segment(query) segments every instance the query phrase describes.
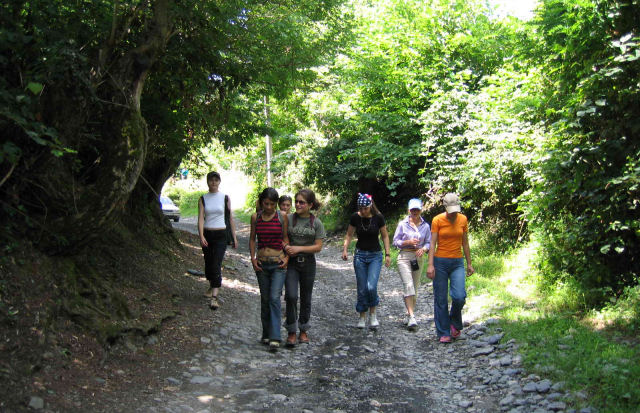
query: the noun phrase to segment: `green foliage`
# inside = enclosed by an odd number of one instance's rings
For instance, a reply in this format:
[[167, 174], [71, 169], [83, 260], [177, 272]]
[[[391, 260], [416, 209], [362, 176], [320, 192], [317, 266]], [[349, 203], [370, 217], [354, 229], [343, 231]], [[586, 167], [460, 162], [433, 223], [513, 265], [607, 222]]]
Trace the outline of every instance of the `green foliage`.
[[516, 21], [499, 22], [489, 18], [490, 11], [478, 2], [436, 1], [428, 3], [392, 1], [355, 5], [357, 39], [351, 53], [339, 59], [322, 74], [318, 92], [306, 102], [315, 130], [323, 135], [314, 149], [313, 162], [305, 164], [305, 180], [323, 191], [334, 193], [347, 207], [355, 190], [365, 190], [363, 184], [375, 183], [379, 207], [384, 211], [401, 208], [410, 197], [419, 196], [426, 199], [430, 216], [441, 210], [438, 195], [450, 191], [460, 192], [473, 225], [492, 228], [496, 239], [508, 241], [525, 239], [527, 228], [516, 199], [529, 188], [526, 173], [531, 164], [529, 154], [536, 131], [523, 117], [533, 111], [522, 109], [533, 102], [526, 92], [537, 87], [537, 78], [523, 71], [524, 63], [517, 59], [519, 47], [531, 44], [529, 32]]
[[173, 200], [176, 205], [180, 208], [181, 217], [197, 216], [198, 212], [198, 202], [200, 197], [208, 191], [189, 191], [176, 187], [171, 187], [166, 191], [166, 195]]
[[[577, 321], [557, 314], [548, 314], [541, 318], [534, 319], [527, 317], [502, 325], [509, 338], [514, 338], [522, 343], [535, 343], [535, 345], [524, 345], [522, 349], [525, 355], [524, 361], [527, 368], [549, 377], [555, 381], [564, 381], [568, 389], [576, 391], [586, 391], [590, 396], [588, 404], [603, 412], [633, 411], [640, 402], [640, 384], [637, 379], [640, 375], [640, 358], [637, 352], [631, 347], [608, 339], [602, 335], [586, 328]], [[577, 408], [586, 407], [583, 401], [575, 400], [572, 404]]]
[[[484, 314], [488, 317], [497, 317], [501, 320], [499, 326], [505, 334], [503, 341], [515, 339], [527, 370], [558, 382], [563, 382], [570, 395], [566, 401], [570, 408], [594, 407], [603, 412], [633, 411], [640, 399], [640, 352], [636, 342], [638, 321], [638, 288], [628, 289], [624, 299], [609, 303], [608, 308], [603, 311], [584, 312], [584, 302], [580, 302], [580, 290], [578, 282], [571, 279], [561, 288], [548, 289], [535, 263], [542, 261], [538, 255], [543, 246], [536, 243], [525, 243], [506, 254], [495, 254], [495, 250], [484, 247], [478, 239], [486, 239], [483, 234], [474, 233], [470, 243], [476, 274], [467, 279], [467, 307], [476, 314]], [[587, 392], [587, 400], [570, 396], [573, 391]], [[603, 323], [609, 324], [612, 328], [602, 329]]]
[[550, 283], [561, 282], [567, 277], [576, 279], [584, 291], [587, 305], [602, 303], [611, 295], [619, 296], [626, 286], [637, 285], [640, 272], [640, 208], [638, 184], [640, 177], [639, 159], [640, 107], [640, 54], [638, 26], [639, 2], [610, 2], [586, 1], [578, 3], [557, 0], [544, 2], [536, 22], [542, 35], [546, 83], [544, 104], [552, 132], [550, 139], [542, 146], [527, 212], [542, 234], [549, 267]]

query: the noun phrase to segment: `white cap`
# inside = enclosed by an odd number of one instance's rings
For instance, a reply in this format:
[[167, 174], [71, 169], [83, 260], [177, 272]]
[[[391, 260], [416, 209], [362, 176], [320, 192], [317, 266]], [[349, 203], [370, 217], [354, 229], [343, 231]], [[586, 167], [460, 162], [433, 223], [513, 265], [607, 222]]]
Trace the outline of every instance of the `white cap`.
[[422, 207], [423, 205], [421, 200], [416, 198], [409, 200], [408, 207], [409, 210], [414, 209], [422, 209]]

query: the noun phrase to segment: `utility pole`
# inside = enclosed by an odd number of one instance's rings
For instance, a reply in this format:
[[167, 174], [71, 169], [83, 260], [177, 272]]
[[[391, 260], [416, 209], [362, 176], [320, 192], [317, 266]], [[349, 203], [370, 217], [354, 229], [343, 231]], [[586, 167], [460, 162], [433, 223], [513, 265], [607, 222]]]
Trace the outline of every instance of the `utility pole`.
[[[267, 185], [269, 187], [273, 187], [272, 180], [271, 162], [272, 158], [272, 141], [268, 133], [266, 136], [266, 165]], [[264, 113], [266, 126], [270, 128], [270, 121], [269, 100], [268, 96], [265, 95], [263, 99], [264, 103]]]

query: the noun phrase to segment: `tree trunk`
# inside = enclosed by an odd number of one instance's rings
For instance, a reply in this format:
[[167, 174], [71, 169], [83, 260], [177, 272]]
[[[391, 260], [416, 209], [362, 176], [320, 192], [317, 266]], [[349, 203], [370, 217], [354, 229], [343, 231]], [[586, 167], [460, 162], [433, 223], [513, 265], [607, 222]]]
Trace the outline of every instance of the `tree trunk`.
[[[70, 73], [67, 80], [51, 86], [43, 98], [43, 115], [47, 123], [55, 127], [59, 133], [58, 138], [63, 145], [77, 151], [76, 155], [56, 156], [44, 151], [31, 157], [31, 164], [26, 165], [28, 176], [20, 193], [22, 204], [27, 206], [26, 214], [36, 231], [29, 231], [29, 236], [42, 248], [52, 253], [70, 253], [90, 239], [100, 236], [124, 210], [128, 200], [138, 181], [145, 164], [149, 132], [140, 110], [140, 100], [144, 82], [152, 65], [164, 49], [169, 37], [168, 0], [158, 0], [153, 5], [153, 20], [146, 23], [147, 30], [145, 41], [126, 53], [115, 49], [111, 36], [100, 53], [99, 63], [91, 69], [95, 74], [91, 97]], [[116, 7], [114, 14], [114, 25], [119, 24]]]

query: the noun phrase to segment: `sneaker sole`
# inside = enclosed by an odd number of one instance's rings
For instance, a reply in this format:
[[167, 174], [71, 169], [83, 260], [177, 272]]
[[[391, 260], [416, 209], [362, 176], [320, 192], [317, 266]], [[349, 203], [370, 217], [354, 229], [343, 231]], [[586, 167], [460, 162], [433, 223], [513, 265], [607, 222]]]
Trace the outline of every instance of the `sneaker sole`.
[[407, 326], [407, 329], [410, 331], [416, 331], [418, 329], [418, 325], [410, 325], [412, 326]]

